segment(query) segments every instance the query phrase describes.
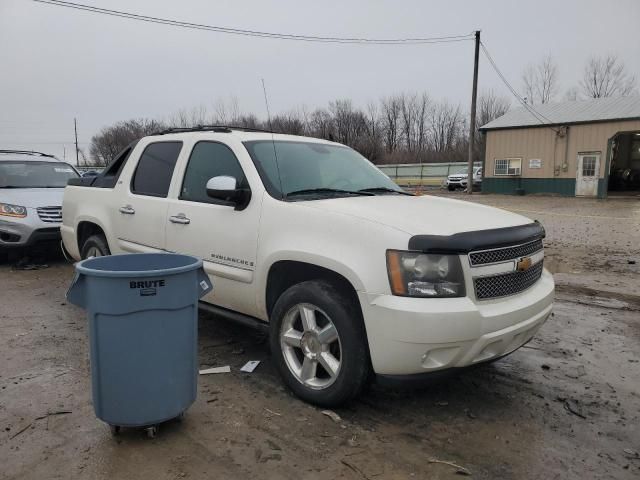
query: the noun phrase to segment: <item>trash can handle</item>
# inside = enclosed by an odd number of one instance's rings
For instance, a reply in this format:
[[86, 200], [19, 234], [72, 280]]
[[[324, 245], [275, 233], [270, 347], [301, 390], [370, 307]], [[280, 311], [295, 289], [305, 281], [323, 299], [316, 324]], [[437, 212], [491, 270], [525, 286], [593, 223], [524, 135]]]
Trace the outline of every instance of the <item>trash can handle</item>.
[[76, 270], [75, 275], [69, 288], [66, 294], [67, 301], [75, 305], [84, 308], [86, 307], [85, 289], [86, 291], [85, 282], [85, 276], [77, 271]]
[[198, 298], [201, 298], [213, 290], [213, 285], [209, 277], [205, 271], [203, 267], [200, 267], [197, 272], [198, 288]]

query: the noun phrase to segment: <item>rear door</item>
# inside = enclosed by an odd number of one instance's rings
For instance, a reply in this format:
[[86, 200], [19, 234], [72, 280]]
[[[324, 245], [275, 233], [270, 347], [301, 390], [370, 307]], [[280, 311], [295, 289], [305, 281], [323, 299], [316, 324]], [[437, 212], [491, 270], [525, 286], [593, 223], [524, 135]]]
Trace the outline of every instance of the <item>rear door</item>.
[[235, 152], [229, 144], [209, 140], [196, 142], [186, 163], [176, 197], [169, 200], [166, 224], [166, 249], [171, 251], [193, 255], [203, 260], [204, 268], [212, 279], [214, 287], [212, 292], [203, 299], [207, 302], [250, 315], [256, 315], [254, 275], [258, 241], [258, 232], [262, 200], [261, 196], [254, 195], [244, 209], [238, 211], [233, 204], [208, 197], [206, 191], [206, 183], [211, 178], [224, 175], [234, 177], [239, 185], [251, 188], [237, 155], [243, 155], [248, 158], [247, 152]]
[[161, 250], [165, 248], [165, 239], [166, 219], [168, 204], [167, 198], [176, 163], [182, 147], [182, 141], [159, 141], [147, 144], [140, 156], [129, 183], [119, 183], [116, 195], [117, 200], [114, 206], [114, 222], [118, 245], [123, 252], [152, 252]]
[[578, 164], [576, 178], [576, 196], [597, 196], [598, 190], [600, 155], [599, 153], [590, 153], [586, 154], [578, 154]]

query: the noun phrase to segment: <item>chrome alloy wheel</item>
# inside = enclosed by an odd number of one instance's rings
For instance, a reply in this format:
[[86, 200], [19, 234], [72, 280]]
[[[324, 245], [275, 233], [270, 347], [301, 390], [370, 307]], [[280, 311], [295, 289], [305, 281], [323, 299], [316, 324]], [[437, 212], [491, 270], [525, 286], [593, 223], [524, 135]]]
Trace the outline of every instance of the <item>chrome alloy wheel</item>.
[[282, 322], [280, 333], [280, 345], [286, 365], [297, 380], [308, 388], [319, 390], [324, 389], [332, 385], [337, 378], [341, 368], [342, 351], [338, 331], [328, 315], [316, 306], [306, 303], [293, 306], [286, 314]]
[[87, 251], [86, 256], [87, 259], [104, 256], [103, 255], [99, 248], [95, 246], [91, 246]]

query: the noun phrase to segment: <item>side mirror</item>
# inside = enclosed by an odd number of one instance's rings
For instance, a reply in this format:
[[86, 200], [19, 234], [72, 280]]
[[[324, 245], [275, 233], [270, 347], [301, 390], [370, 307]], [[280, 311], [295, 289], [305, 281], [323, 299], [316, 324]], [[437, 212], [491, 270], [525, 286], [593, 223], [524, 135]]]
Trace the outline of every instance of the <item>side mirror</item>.
[[234, 204], [237, 210], [241, 210], [249, 203], [250, 197], [250, 190], [238, 187], [238, 183], [235, 177], [228, 176], [219, 176], [211, 178], [207, 181], [206, 188], [207, 195], [211, 198], [228, 202]]

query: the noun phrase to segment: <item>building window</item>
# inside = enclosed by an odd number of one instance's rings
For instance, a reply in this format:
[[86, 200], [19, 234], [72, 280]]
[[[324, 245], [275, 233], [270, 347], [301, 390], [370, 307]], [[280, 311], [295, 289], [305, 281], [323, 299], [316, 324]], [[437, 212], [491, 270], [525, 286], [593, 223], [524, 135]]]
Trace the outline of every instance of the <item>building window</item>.
[[582, 163], [582, 177], [592, 177], [596, 176], [596, 170], [595, 172], [596, 164], [596, 156], [584, 156]]
[[495, 159], [494, 172], [494, 176], [516, 176], [521, 174], [521, 168], [522, 158], [506, 158], [504, 159]]

